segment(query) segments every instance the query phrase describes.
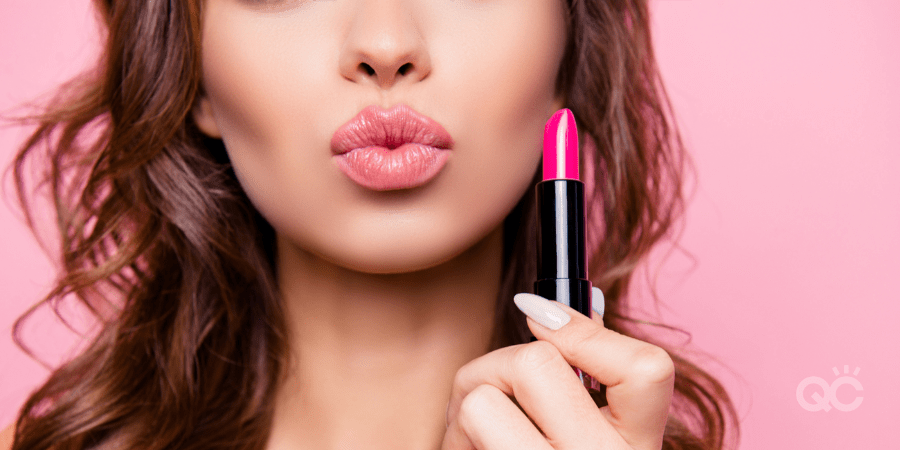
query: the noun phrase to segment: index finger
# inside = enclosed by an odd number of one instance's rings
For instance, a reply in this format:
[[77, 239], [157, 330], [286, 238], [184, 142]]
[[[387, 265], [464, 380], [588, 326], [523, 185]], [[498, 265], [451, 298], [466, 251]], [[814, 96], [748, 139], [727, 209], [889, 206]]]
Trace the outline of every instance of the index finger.
[[455, 376], [447, 409], [447, 424], [452, 423], [459, 413], [464, 399], [481, 385], [493, 386], [516, 400], [522, 410], [549, 439], [565, 448], [579, 448], [589, 442], [625, 443], [594, 403], [569, 365], [551, 343], [539, 341], [533, 343], [508, 346], [478, 357], [461, 368]]
[[[596, 318], [592, 320], [564, 304], [546, 299], [535, 294], [516, 294], [516, 303], [526, 305], [523, 309], [529, 316], [527, 320], [530, 329], [536, 338], [553, 343], [568, 363], [579, 368], [607, 387], [606, 395], [609, 406], [603, 408], [604, 414], [625, 440], [635, 448], [652, 448], [657, 449], [661, 447], [670, 404], [674, 389], [674, 363], [664, 349], [608, 329]], [[555, 313], [554, 308], [568, 316], [569, 320], [555, 330], [542, 325], [531, 317]], [[527, 311], [530, 304], [533, 312]]]

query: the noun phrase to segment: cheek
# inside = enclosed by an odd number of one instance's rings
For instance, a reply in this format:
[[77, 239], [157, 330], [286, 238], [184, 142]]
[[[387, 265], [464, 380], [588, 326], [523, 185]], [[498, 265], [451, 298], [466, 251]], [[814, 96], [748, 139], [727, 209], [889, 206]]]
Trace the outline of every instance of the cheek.
[[[480, 119], [476, 127], [462, 126], [478, 134], [500, 133], [509, 136], [521, 136], [525, 130], [532, 130], [537, 122], [540, 130], [553, 112], [554, 87], [565, 47], [565, 23], [562, 10], [550, 1], [523, 1], [520, 8], [506, 9], [494, 15], [482, 17], [476, 22], [469, 23], [459, 29], [453, 43], [444, 48], [452, 62], [447, 64], [447, 70], [452, 72], [448, 77], [457, 81], [459, 88], [453, 91], [457, 102], [468, 102], [472, 111], [464, 117]], [[528, 134], [526, 142], [533, 142]]]
[[446, 66], [453, 71], [448, 77], [457, 81], [459, 87], [445, 102], [462, 113], [453, 128], [464, 131], [458, 137], [468, 146], [458, 150], [466, 153], [459, 163], [470, 176], [469, 199], [473, 202], [484, 202], [483, 211], [489, 210], [493, 201], [496, 212], [508, 213], [520, 198], [535, 174], [541, 158], [544, 125], [556, 108], [554, 90], [557, 75], [565, 48], [565, 24], [561, 9], [554, 8], [552, 2], [522, 2], [523, 8], [492, 17], [489, 23], [472, 23], [457, 36], [452, 47], [444, 49], [454, 60]]
[[259, 51], [257, 38], [251, 35], [245, 24], [233, 19], [231, 14], [211, 6], [205, 11], [202, 48], [203, 75], [204, 85], [224, 141], [231, 147], [243, 147], [260, 144], [267, 144], [265, 125], [278, 114], [268, 101], [273, 92], [270, 86], [268, 62], [263, 52]]
[[552, 1], [523, 1], [517, 8], [507, 8], [490, 15], [478, 16], [454, 28], [453, 35], [441, 49], [451, 61], [446, 68], [459, 87], [453, 94], [479, 101], [486, 116], [499, 119], [491, 123], [505, 129], [523, 121], [523, 116], [530, 113], [545, 114], [548, 101], [552, 101], [555, 82], [565, 48], [565, 23], [562, 8]]
[[[316, 122], [316, 106], [324, 101], [324, 66], [328, 64], [327, 51], [323, 46], [309, 45], [308, 42], [320, 42], [309, 36], [323, 31], [314, 24], [304, 24], [302, 16], [291, 17], [293, 26], [274, 26], [273, 22], [262, 21], [252, 13], [226, 2], [210, 2], [204, 13], [203, 46], [203, 80], [214, 115], [236, 173], [247, 195], [267, 218], [276, 220], [285, 208], [271, 204], [274, 198], [283, 199], [290, 187], [303, 183], [321, 186], [323, 172], [314, 168], [328, 162], [327, 145], [326, 127]], [[307, 199], [292, 198], [295, 207], [315, 207], [306, 203]]]
[[322, 101], [329, 50], [323, 46], [309, 44], [322, 42], [312, 37], [323, 32], [322, 25], [306, 24], [303, 16], [290, 17], [291, 26], [258, 17], [259, 13], [252, 12], [226, 2], [210, 2], [204, 16], [202, 52], [204, 86], [207, 92], [223, 138], [231, 151], [253, 150], [255, 160], [262, 164], [275, 164], [273, 152], [267, 149], [290, 148], [319, 130], [309, 119], [316, 113], [314, 106]]

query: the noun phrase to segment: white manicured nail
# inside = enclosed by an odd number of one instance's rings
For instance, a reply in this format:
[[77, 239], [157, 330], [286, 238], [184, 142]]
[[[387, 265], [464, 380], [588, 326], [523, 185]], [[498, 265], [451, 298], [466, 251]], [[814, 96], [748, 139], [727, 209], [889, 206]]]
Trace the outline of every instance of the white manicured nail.
[[555, 305], [554, 301], [546, 299], [540, 296], [528, 293], [519, 293], [514, 296], [514, 302], [519, 309], [529, 317], [544, 326], [553, 330], [558, 330], [572, 319], [567, 313]]
[[603, 293], [598, 287], [592, 287], [592, 309], [601, 317], [603, 317], [605, 310], [605, 298]]

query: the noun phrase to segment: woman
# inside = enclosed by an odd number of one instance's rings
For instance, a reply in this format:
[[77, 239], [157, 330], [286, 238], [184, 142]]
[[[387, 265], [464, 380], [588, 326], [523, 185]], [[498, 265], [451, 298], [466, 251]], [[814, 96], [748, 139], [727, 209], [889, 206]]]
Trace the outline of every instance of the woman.
[[[50, 109], [14, 161], [21, 200], [27, 209], [29, 191], [22, 176], [28, 163], [50, 166], [46, 174], [60, 219], [65, 275], [45, 303], [73, 294], [106, 322], [89, 349], [56, 371], [27, 401], [17, 421], [13, 449], [68, 448], [441, 449], [723, 448], [726, 416], [736, 423], [732, 405], [720, 383], [673, 351], [650, 343], [623, 313], [631, 273], [656, 242], [668, 235], [681, 209], [682, 148], [672, 125], [650, 46], [647, 3], [639, 0], [528, 0], [508, 2], [181, 0], [147, 2], [106, 0], [97, 3], [110, 33], [102, 61]], [[606, 293], [606, 316], [584, 317], [564, 305], [535, 297], [517, 297], [557, 315], [565, 324], [555, 331], [520, 313], [512, 295], [531, 291], [535, 275], [534, 184], [539, 181], [541, 137], [546, 119], [565, 106], [577, 117], [588, 188], [590, 280]], [[401, 185], [386, 184], [345, 168], [335, 147], [343, 129], [404, 125], [426, 122], [423, 133], [446, 133], [447, 162], [435, 176]], [[570, 368], [580, 367], [605, 386], [591, 395]], [[47, 137], [53, 137], [48, 156], [35, 151]], [[409, 122], [388, 123], [398, 113]]]

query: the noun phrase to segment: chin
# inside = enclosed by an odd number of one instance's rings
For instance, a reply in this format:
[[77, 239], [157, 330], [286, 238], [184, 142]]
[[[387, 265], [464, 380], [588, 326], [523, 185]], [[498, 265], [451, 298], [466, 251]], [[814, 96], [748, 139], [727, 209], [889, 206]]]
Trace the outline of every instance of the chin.
[[447, 262], [464, 253], [472, 247], [469, 243], [423, 236], [418, 239], [408, 236], [398, 239], [385, 239], [371, 240], [363, 238], [355, 241], [343, 240], [339, 246], [332, 246], [327, 253], [318, 255], [324, 259], [349, 270], [372, 274], [396, 274], [417, 272], [433, 268]]
[[409, 229], [395, 224], [389, 228], [370, 227], [361, 230], [351, 227], [309, 240], [291, 240], [296, 248], [317, 258], [345, 269], [368, 274], [399, 274], [423, 271], [437, 267], [457, 259], [465, 265], [465, 259], [485, 257], [484, 250], [502, 252], [502, 220], [498, 227], [489, 222], [483, 227], [466, 226], [458, 222], [441, 227], [433, 225], [425, 227], [413, 226], [414, 220]]

